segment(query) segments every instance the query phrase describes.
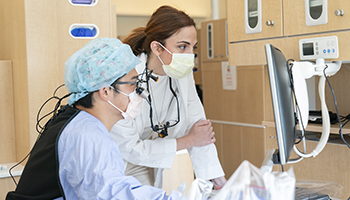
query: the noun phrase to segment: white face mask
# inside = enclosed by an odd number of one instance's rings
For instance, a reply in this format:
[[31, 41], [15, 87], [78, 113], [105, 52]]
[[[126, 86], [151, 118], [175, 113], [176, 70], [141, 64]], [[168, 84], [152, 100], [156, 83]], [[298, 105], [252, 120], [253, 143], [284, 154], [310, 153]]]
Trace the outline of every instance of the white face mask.
[[123, 117], [126, 119], [133, 119], [140, 115], [142, 111], [142, 102], [143, 98], [139, 95], [137, 94], [135, 90], [132, 93], [128, 94], [125, 93], [116, 89], [111, 86], [110, 87], [115, 90], [116, 90], [122, 94], [128, 96], [130, 101], [128, 105], [127, 109], [125, 112], [123, 111], [108, 100], [108, 103], [121, 112]]
[[164, 70], [167, 75], [173, 78], [178, 79], [184, 78], [190, 74], [194, 66], [194, 54], [176, 53], [172, 53], [167, 49], [160, 43], [158, 42], [164, 49], [172, 55], [172, 60], [170, 64], [169, 65], [165, 65], [158, 55], [157, 56], [161, 62]]

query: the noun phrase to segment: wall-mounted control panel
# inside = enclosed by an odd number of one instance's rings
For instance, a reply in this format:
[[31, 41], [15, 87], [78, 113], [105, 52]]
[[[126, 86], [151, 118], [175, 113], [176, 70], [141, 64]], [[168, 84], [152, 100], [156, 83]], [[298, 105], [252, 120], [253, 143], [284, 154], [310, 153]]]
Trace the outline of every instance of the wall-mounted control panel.
[[299, 40], [299, 45], [300, 59], [303, 60], [314, 60], [320, 58], [327, 59], [331, 59], [338, 58], [339, 56], [338, 40], [337, 36], [332, 36], [328, 37], [323, 37], [313, 38], [303, 39]]

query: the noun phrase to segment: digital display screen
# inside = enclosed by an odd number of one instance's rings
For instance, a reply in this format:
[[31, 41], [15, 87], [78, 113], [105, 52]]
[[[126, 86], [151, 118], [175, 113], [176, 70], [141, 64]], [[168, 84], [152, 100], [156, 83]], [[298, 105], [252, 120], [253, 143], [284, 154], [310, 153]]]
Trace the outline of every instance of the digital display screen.
[[314, 52], [313, 43], [303, 43], [303, 55], [305, 56], [314, 55]]

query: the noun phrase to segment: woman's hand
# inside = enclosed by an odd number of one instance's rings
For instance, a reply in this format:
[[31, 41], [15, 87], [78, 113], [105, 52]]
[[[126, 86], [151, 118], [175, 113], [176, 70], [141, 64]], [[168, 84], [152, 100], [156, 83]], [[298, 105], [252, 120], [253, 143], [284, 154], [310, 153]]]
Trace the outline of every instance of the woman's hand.
[[212, 181], [214, 185], [214, 190], [218, 190], [222, 188], [225, 184], [227, 181], [225, 177], [223, 176], [221, 177], [217, 177], [219, 178], [212, 179]]
[[208, 145], [214, 143], [216, 140], [214, 136], [216, 134], [213, 132], [213, 128], [211, 123], [210, 120], [201, 120], [193, 125], [189, 133], [181, 138], [177, 138], [177, 151], [193, 147], [199, 147]]

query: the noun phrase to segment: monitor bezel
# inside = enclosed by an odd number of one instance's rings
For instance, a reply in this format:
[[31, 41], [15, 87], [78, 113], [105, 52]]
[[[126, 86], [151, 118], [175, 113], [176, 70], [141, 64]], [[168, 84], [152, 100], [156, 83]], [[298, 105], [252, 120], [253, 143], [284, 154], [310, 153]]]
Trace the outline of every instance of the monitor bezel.
[[[287, 164], [294, 145], [296, 138], [296, 123], [294, 111], [294, 105], [291, 82], [290, 77], [288, 70], [287, 62], [282, 52], [277, 48], [270, 44], [266, 44], [265, 46], [269, 77], [274, 116], [276, 133], [278, 146], [278, 150], [276, 154], [277, 158], [273, 160], [275, 164]], [[282, 62], [276, 59], [283, 59], [283, 64], [276, 62]], [[278, 76], [282, 75], [283, 77]]]

